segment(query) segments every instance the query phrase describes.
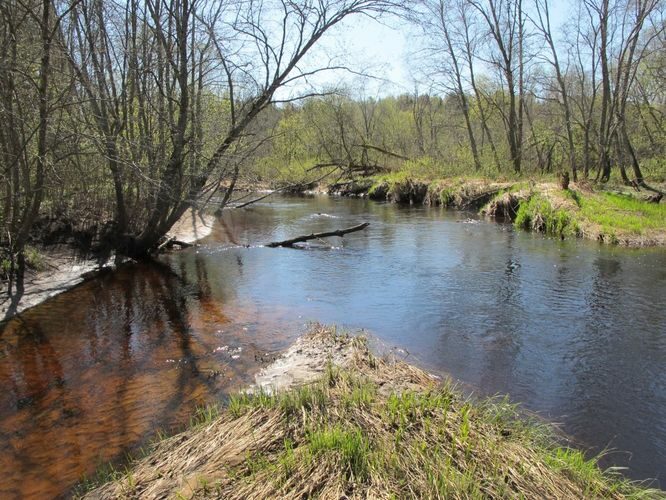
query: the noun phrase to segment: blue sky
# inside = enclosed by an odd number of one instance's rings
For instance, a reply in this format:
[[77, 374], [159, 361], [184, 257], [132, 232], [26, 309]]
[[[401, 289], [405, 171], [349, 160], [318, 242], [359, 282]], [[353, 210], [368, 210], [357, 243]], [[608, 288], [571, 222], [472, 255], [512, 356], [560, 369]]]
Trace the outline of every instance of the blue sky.
[[[336, 54], [339, 58], [335, 61], [344, 61], [349, 67], [375, 75], [379, 79], [362, 79], [357, 76], [344, 72], [336, 72], [319, 80], [331, 85], [346, 84], [354, 88], [360, 88], [361, 81], [365, 82], [365, 94], [369, 97], [391, 94], [397, 94], [414, 91], [417, 86], [423, 91], [427, 91], [427, 82], [418, 82], [418, 69], [416, 63], [409, 64], [416, 59], [414, 55], [419, 43], [419, 34], [417, 28], [394, 18], [387, 18], [379, 22], [366, 16], [354, 16], [346, 20], [345, 24], [330, 32], [314, 56], [316, 60]], [[566, 19], [571, 5], [569, 1], [550, 1], [552, 29], [556, 32]]]

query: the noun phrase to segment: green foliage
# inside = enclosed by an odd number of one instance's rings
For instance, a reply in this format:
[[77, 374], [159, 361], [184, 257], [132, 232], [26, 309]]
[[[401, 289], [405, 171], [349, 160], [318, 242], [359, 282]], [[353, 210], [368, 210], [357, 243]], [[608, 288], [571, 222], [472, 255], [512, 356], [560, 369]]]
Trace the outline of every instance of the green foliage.
[[666, 228], [666, 205], [662, 203], [658, 204], [646, 202], [629, 195], [609, 193], [603, 193], [599, 195], [586, 196], [580, 199], [581, 214], [587, 219], [601, 226], [606, 234], [614, 234], [618, 231], [626, 231], [633, 234], [640, 235], [650, 229], [661, 229]]
[[377, 396], [376, 391], [376, 386], [366, 380], [353, 376], [345, 371], [341, 376], [341, 383], [345, 384], [348, 389], [343, 395], [342, 403], [346, 409], [357, 408], [369, 408], [375, 401]]
[[37, 271], [43, 271], [46, 267], [46, 263], [42, 254], [35, 248], [30, 246], [26, 246], [25, 251], [25, 255], [26, 265], [31, 268]]
[[439, 179], [445, 175], [445, 167], [439, 162], [433, 158], [428, 156], [424, 156], [413, 160], [408, 160], [401, 166], [400, 173], [407, 177], [412, 177], [429, 180]]
[[576, 191], [571, 189], [567, 189], [565, 192], [567, 197], [574, 201], [579, 208], [581, 207], [581, 194]]
[[11, 260], [8, 258], [2, 258], [0, 261], [0, 275], [4, 280], [9, 275], [11, 268]]
[[196, 427], [206, 425], [208, 424], [218, 417], [220, 413], [220, 409], [219, 405], [213, 404], [211, 405], [201, 406], [196, 408], [194, 414], [190, 418], [190, 427]]
[[[35, 271], [42, 271], [46, 270], [47, 264], [43, 255], [35, 248], [31, 246], [26, 246], [23, 251], [26, 267]], [[0, 248], [0, 278], [7, 279], [11, 271], [12, 264], [10, 254], [8, 248]]]
[[[666, 182], [666, 156], [656, 156], [654, 157], [642, 159], [641, 166], [644, 176], [654, 182]], [[666, 142], [666, 136], [663, 141]]]
[[325, 386], [321, 384], [315, 384], [313, 385], [306, 385], [288, 392], [277, 394], [270, 393], [263, 390], [257, 390], [253, 392], [243, 392], [230, 396], [227, 407], [231, 415], [235, 418], [237, 418], [252, 410], [261, 409], [278, 408], [288, 415], [292, 415], [302, 411], [303, 409], [308, 410], [324, 407], [327, 401], [327, 396]]
[[276, 398], [279, 402], [279, 406], [286, 415], [293, 415], [304, 410], [311, 411], [317, 408], [323, 408], [326, 404], [328, 399], [325, 386], [326, 382], [322, 384], [308, 385], [299, 388], [295, 390], [281, 394]]
[[254, 165], [254, 171], [258, 178], [263, 181], [267, 181], [271, 186], [279, 186], [289, 184], [307, 183], [312, 179], [318, 177], [317, 173], [312, 172], [311, 168], [321, 162], [316, 158], [295, 158], [287, 162], [279, 158], [275, 158], [271, 157], [260, 158]]
[[306, 432], [306, 440], [309, 451], [314, 458], [327, 453], [334, 453], [340, 456], [342, 469], [348, 479], [364, 481], [368, 474], [371, 450], [369, 443], [364, 437], [361, 429], [356, 427], [344, 428], [340, 426], [333, 426]]
[[279, 402], [278, 398], [272, 394], [262, 390], [258, 390], [253, 392], [242, 392], [230, 396], [227, 407], [232, 416], [237, 418], [243, 415], [248, 411], [261, 408], [273, 408], [277, 406]]
[[441, 206], [448, 206], [452, 204], [455, 198], [454, 194], [454, 190], [451, 188], [443, 188], [439, 193], [439, 198]]
[[532, 230], [563, 238], [568, 235], [577, 235], [580, 230], [577, 222], [570, 213], [563, 209], [554, 209], [551, 204], [547, 199], [540, 195], [535, 194], [526, 202], [520, 204], [514, 223], [516, 227]]
[[400, 394], [391, 394], [387, 400], [386, 406], [387, 412], [387, 420], [394, 426], [402, 427], [419, 421], [425, 417], [432, 416], [436, 410], [442, 410], [446, 413], [451, 403], [451, 394], [447, 391], [436, 391], [424, 393], [417, 393], [410, 391], [406, 391]]
[[[544, 460], [549, 466], [558, 471], [564, 472], [574, 478], [576, 482], [586, 485], [585, 496], [591, 498], [598, 498], [603, 496], [602, 485], [605, 490], [610, 485], [610, 492], [622, 493], [622, 482], [614, 484], [607, 485], [607, 477], [610, 473], [604, 473], [599, 467], [598, 463], [600, 456], [589, 458], [586, 457], [583, 451], [565, 447], [555, 447], [543, 450], [543, 456]], [[641, 498], [643, 495], [639, 490], [628, 496], [635, 498]], [[648, 498], [652, 495], [645, 491], [645, 497]]]

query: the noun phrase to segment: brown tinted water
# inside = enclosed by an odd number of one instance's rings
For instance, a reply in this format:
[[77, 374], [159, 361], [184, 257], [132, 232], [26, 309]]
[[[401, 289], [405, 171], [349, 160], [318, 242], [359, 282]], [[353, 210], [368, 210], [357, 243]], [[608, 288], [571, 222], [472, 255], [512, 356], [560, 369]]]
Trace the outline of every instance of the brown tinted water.
[[[609, 454], [604, 464], [626, 466], [630, 478], [664, 478], [666, 462], [666, 250], [628, 250], [581, 242], [561, 242], [514, 230], [507, 225], [469, 220], [470, 214], [418, 207], [403, 208], [357, 200], [322, 198], [276, 198], [249, 209], [228, 214], [201, 247], [168, 256], [161, 265], [135, 265], [97, 279], [37, 307], [5, 326], [0, 340], [0, 498], [56, 496], [67, 493], [80, 476], [146, 442], [158, 430], [184, 425], [197, 404], [223, 399], [227, 392], [247, 383], [259, 366], [303, 331], [308, 319], [368, 329], [386, 343], [406, 349], [408, 360], [449, 373], [483, 393], [508, 393], [512, 399], [552, 420], [594, 452], [609, 447], [622, 451]], [[369, 220], [370, 228], [340, 240], [313, 243], [304, 250], [235, 247], [354, 225]]]
[[[249, 382], [252, 374], [261, 363], [257, 361], [279, 345], [280, 333], [251, 309], [226, 311], [222, 302], [211, 297], [204, 275], [196, 275], [192, 286], [167, 269], [158, 266], [139, 265], [127, 267], [61, 295], [26, 313], [6, 326], [0, 340], [0, 498], [47, 498], [63, 494], [84, 474], [91, 474], [97, 466], [121, 457], [149, 439], [159, 429], [168, 431], [183, 425], [196, 407], [214, 401], [227, 392]], [[192, 270], [180, 269], [184, 278], [200, 271], [195, 262]], [[272, 337], [261, 342], [267, 331]]]

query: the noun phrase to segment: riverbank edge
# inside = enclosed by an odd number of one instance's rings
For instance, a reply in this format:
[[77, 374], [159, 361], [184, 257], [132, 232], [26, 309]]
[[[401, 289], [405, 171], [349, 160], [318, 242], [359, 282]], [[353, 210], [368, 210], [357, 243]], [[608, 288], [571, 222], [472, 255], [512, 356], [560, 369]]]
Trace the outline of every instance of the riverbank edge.
[[600, 498], [666, 498], [661, 491], [647, 489], [612, 472], [601, 472], [595, 459], [587, 460], [582, 452], [565, 446], [551, 426], [528, 418], [505, 399], [470, 400], [452, 384], [391, 356], [377, 357], [370, 351], [366, 337], [340, 333], [333, 327], [314, 325], [309, 333], [300, 338], [273, 363], [260, 372], [251, 388], [229, 398], [227, 406], [202, 409], [186, 431], [157, 442], [150, 451], [123, 471], [108, 473], [82, 496], [86, 498], [275, 498], [300, 498], [314, 496], [325, 498], [455, 497]]
[[[15, 291], [10, 297], [5, 293], [0, 301], [0, 321], [4, 322], [62, 293], [70, 290], [104, 273], [115, 270], [119, 266], [132, 261], [118, 256], [101, 257], [82, 255], [76, 247], [61, 244], [45, 246], [39, 250], [39, 269], [27, 271], [22, 291]], [[215, 220], [213, 216], [189, 209], [184, 216], [176, 223], [166, 236], [167, 239], [174, 239], [192, 246], [210, 234]]]
[[[589, 182], [572, 183], [565, 190], [556, 182], [522, 180], [518, 181], [496, 181], [478, 178], [455, 178], [426, 181], [399, 173], [391, 175], [368, 178], [328, 185], [317, 186], [310, 193], [325, 193], [330, 195], [367, 198], [376, 201], [408, 205], [441, 206], [461, 210], [473, 211], [497, 220], [512, 222], [516, 227], [563, 239], [574, 238], [583, 238], [607, 244], [631, 247], [666, 246], [666, 203], [648, 203], [649, 191], [633, 194], [625, 190], [601, 188]], [[616, 196], [636, 205], [630, 210], [615, 207], [607, 201], [606, 196]], [[656, 227], [641, 210], [654, 210], [656, 206], [663, 212], [662, 221]], [[628, 230], [621, 227], [620, 218], [633, 217], [636, 221], [637, 230]], [[609, 216], [600, 223], [589, 213], [595, 209], [587, 206], [588, 202], [599, 212], [607, 212]]]

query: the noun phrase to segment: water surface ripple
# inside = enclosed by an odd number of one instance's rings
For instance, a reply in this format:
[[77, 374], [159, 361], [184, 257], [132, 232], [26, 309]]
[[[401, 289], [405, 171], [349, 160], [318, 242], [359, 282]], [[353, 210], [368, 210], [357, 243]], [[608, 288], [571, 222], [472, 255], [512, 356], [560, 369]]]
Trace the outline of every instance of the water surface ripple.
[[[65, 293], [4, 326], [0, 344], [0, 498], [10, 498], [28, 494], [53, 496], [66, 492], [80, 475], [146, 441], [158, 429], [181, 425], [195, 405], [222, 398], [230, 390], [246, 383], [257, 369], [304, 330], [310, 320], [367, 329], [385, 343], [407, 349], [409, 358], [431, 369], [448, 373], [483, 394], [508, 393], [513, 400], [555, 422], [591, 451], [613, 448], [603, 463], [625, 467], [630, 478], [657, 478], [663, 488], [666, 466], [666, 250], [628, 250], [579, 241], [563, 242], [513, 230], [510, 226], [477, 220], [474, 215], [420, 207], [400, 207], [364, 201], [321, 197], [317, 198], [278, 198], [225, 216], [201, 247], [169, 256], [163, 266], [135, 265]], [[313, 242], [305, 249], [269, 249], [254, 244], [370, 221], [368, 230], [325, 242]]]

